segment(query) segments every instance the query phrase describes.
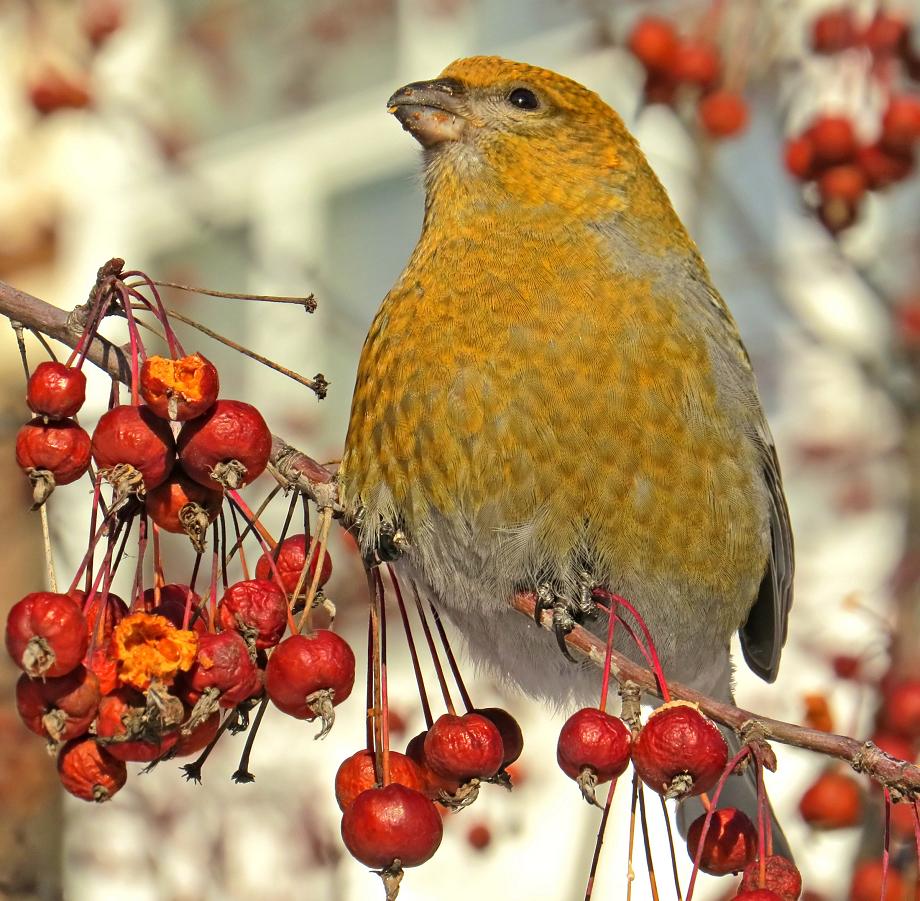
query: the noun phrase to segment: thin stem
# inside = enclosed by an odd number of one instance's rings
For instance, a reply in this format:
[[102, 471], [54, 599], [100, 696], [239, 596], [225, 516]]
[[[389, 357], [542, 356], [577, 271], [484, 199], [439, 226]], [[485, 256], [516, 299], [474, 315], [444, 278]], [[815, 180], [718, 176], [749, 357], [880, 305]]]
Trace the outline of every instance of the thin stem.
[[373, 675], [373, 700], [372, 713], [374, 725], [373, 729], [376, 771], [383, 786], [387, 784], [388, 771], [384, 769], [383, 739], [382, 722], [383, 716], [381, 687], [380, 606], [382, 587], [378, 571], [368, 569], [367, 574], [370, 595], [371, 639], [371, 671]]
[[639, 779], [638, 774], [634, 769], [632, 785], [631, 806], [627, 866], [627, 886], [626, 901], [631, 901], [633, 883], [635, 876], [633, 865], [635, 839], [636, 813], [639, 789]]
[[231, 560], [237, 551], [242, 549], [242, 543], [253, 528], [253, 523], [259, 521], [262, 514], [272, 501], [282, 489], [282, 485], [275, 485], [253, 514], [251, 519], [247, 519], [245, 527], [228, 554], [228, 559]]
[[263, 718], [270, 698], [266, 695], [261, 701], [246, 739], [237, 770], [230, 776], [235, 783], [246, 783], [254, 781], [254, 776], [249, 770], [249, 762], [255, 739]]
[[[151, 280], [144, 275], [145, 281], [151, 286], [167, 287], [216, 298], [229, 299], [249, 300], [263, 302], [300, 305], [304, 307], [306, 311], [311, 313], [315, 311], [317, 305], [313, 293], [305, 297], [266, 295], [225, 292], [191, 286], [164, 280]], [[124, 277], [143, 276], [143, 273], [135, 272], [125, 273]], [[136, 287], [138, 283], [136, 283], [130, 287]]]
[[455, 715], [455, 710], [436, 648], [416, 584], [412, 581], [414, 595], [416, 607], [433, 663], [445, 705], [449, 714]]
[[[366, 738], [366, 746], [369, 753], [375, 754], [373, 708], [374, 710], [374, 693], [375, 677], [373, 660], [374, 632], [374, 606], [371, 593], [369, 594], [368, 603], [368, 623], [366, 647], [367, 651], [366, 708], [365, 718]], [[381, 763], [375, 759], [375, 774], [379, 783], [382, 769]], [[369, 592], [373, 592], [375, 589], [371, 581], [370, 572], [367, 573]]]
[[379, 567], [374, 569], [379, 607], [380, 637], [380, 667], [379, 674], [381, 709], [382, 759], [382, 770], [383, 786], [389, 785], [390, 780], [389, 757], [389, 724], [387, 670], [387, 636], [386, 613], [386, 597]]
[[24, 330], [22, 325], [18, 321], [10, 320], [10, 324], [14, 331], [21, 360], [23, 367], [25, 380], [27, 384], [30, 379], [30, 371], [28, 361], [27, 350], [24, 338]]
[[57, 593], [57, 584], [51, 539], [48, 519], [47, 504], [42, 504], [40, 508], [40, 514], [43, 540], [43, 544], [47, 575], [51, 592]]
[[613, 641], [616, 618], [612, 613], [612, 610], [608, 609], [608, 629], [606, 650], [602, 679], [602, 687], [599, 708], [602, 712], [606, 712], [606, 707], [608, 695], [610, 679], [612, 657]]
[[389, 575], [396, 594], [397, 603], [406, 636], [414, 672], [419, 692], [426, 728], [430, 729], [433, 723], [431, 709], [420, 664], [418, 653], [400, 586], [394, 569], [391, 564], [387, 564]]
[[682, 901], [683, 897], [680, 882], [673, 835], [670, 817], [668, 813], [666, 801], [663, 795], [658, 795], [665, 824], [669, 847], [672, 874], [674, 882], [676, 901]]
[[584, 901], [591, 901], [598, 866], [605, 833], [615, 789], [617, 784], [616, 778], [610, 784], [603, 809], [596, 840], [585, 893]]
[[304, 603], [304, 608], [297, 631], [303, 631], [305, 626], [309, 627], [310, 621], [310, 616], [322, 574], [323, 565], [326, 558], [328, 537], [332, 520], [333, 511], [331, 507], [324, 507], [319, 514], [317, 536], [310, 544], [305, 564], [309, 566], [313, 561], [314, 553], [316, 558], [312, 579]]
[[310, 379], [299, 374], [212, 330], [200, 323], [169, 308], [168, 315], [192, 327], [216, 341], [309, 388], [320, 398], [325, 396], [327, 385], [324, 379]]
[[474, 708], [471, 698], [466, 688], [458, 665], [439, 614], [433, 602], [429, 598], [429, 606], [451, 671], [467, 712], [471, 712]]
[[641, 826], [649, 878], [652, 901], [659, 901], [659, 897], [649, 836], [645, 802], [644, 786], [640, 784], [638, 794]]

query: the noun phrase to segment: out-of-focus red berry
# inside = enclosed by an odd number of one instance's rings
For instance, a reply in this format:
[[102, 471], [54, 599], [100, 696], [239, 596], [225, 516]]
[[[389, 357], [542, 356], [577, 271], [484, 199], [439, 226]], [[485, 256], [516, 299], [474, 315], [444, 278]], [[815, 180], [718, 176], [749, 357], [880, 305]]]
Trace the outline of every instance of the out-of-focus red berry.
[[732, 91], [726, 90], [719, 90], [707, 95], [700, 100], [698, 110], [701, 123], [703, 127], [712, 137], [719, 138], [731, 137], [740, 133], [746, 128], [748, 120], [748, 111], [746, 103], [740, 95]]

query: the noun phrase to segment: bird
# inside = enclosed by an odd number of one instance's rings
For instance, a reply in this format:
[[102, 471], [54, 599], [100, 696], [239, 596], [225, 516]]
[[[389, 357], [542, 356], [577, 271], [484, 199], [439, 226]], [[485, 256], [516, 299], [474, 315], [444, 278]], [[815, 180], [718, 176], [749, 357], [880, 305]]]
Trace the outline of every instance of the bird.
[[[499, 678], [560, 706], [598, 696], [599, 671], [560, 655], [554, 636], [508, 606], [515, 592], [536, 592], [563, 627], [577, 620], [606, 635], [606, 625], [588, 603], [596, 585], [629, 599], [650, 629], [665, 675], [719, 700], [732, 701], [733, 669], [729, 642], [738, 631], [746, 665], [768, 682], [777, 676], [792, 598], [793, 540], [777, 455], [748, 353], [698, 250], [634, 137], [618, 114], [593, 91], [548, 69], [486, 55], [455, 60], [435, 79], [408, 84], [391, 95], [387, 108], [422, 148], [426, 204], [421, 233], [409, 260], [373, 319], [361, 353], [339, 478], [340, 498], [367, 560], [393, 559], [397, 574], [414, 581], [463, 634], [472, 657]], [[619, 629], [615, 649], [642, 661], [630, 638]]]

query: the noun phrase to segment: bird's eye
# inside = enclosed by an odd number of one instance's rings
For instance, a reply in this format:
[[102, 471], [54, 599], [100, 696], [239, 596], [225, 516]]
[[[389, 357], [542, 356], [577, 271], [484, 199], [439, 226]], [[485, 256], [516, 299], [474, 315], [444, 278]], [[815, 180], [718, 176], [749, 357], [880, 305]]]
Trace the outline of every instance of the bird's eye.
[[534, 110], [540, 107], [539, 101], [535, 94], [530, 90], [525, 88], [516, 88], [508, 95], [507, 100], [511, 105], [523, 110]]

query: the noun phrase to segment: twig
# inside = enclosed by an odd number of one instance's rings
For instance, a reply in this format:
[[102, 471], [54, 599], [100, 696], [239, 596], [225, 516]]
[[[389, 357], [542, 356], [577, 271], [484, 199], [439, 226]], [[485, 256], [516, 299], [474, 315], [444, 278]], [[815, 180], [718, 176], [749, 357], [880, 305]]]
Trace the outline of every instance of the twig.
[[[158, 287], [167, 287], [207, 296], [226, 299], [250, 300], [260, 302], [291, 304], [303, 306], [306, 312], [313, 313], [317, 307], [317, 303], [313, 294], [303, 297], [268, 295], [226, 292], [190, 286], [174, 282], [153, 280], [150, 283]], [[146, 283], [140, 281], [129, 284], [128, 287], [139, 287]]]

